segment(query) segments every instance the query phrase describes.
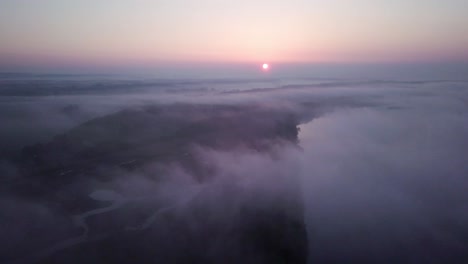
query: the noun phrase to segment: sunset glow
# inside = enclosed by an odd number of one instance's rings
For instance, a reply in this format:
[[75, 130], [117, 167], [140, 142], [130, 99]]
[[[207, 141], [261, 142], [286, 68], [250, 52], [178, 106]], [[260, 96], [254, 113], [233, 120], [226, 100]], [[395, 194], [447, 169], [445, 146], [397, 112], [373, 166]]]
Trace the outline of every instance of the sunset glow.
[[133, 65], [138, 68], [171, 63], [254, 63], [264, 58], [280, 63], [330, 63], [460, 61], [468, 61], [468, 36], [465, 32], [468, 19], [465, 12], [468, 8], [468, 1], [449, 0], [441, 2], [411, 1], [398, 0], [389, 2], [365, 0], [345, 1], [317, 1], [311, 2], [295, 0], [287, 3], [275, 0], [236, 1], [226, 5], [223, 1], [199, 0], [151, 1], [147, 0], [129, 1], [118, 0], [97, 4], [92, 0], [74, 1], [58, 1], [53, 0], [33, 1], [19, 0], [0, 2], [0, 65], [77, 65], [81, 66], [110, 65]]
[[265, 71], [269, 69], [269, 65], [266, 63], [265, 62], [262, 66], [263, 70], [265, 70]]

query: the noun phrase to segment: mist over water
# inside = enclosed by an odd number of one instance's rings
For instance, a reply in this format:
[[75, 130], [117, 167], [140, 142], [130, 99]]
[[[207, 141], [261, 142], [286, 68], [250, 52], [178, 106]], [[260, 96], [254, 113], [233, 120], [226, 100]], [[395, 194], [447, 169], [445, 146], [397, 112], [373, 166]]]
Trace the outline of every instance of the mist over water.
[[305, 253], [309, 263], [463, 263], [467, 260], [468, 240], [468, 85], [464, 67], [446, 68], [442, 71], [425, 68], [361, 68], [326, 70], [312, 67], [288, 68], [272, 65], [272, 71], [265, 75], [244, 76], [238, 73], [222, 78], [184, 77], [160, 79], [155, 77], [23, 75], [5, 74], [0, 78], [0, 136], [1, 210], [6, 217], [2, 217], [0, 260], [9, 263], [59, 263], [64, 261], [96, 263], [100, 256], [116, 254], [105, 261], [129, 260], [116, 253], [118, 248], [127, 248], [143, 262], [148, 259], [169, 262], [178, 260], [221, 263], [228, 255], [232, 263], [268, 263], [288, 255], [292, 263], [303, 263]]
[[414, 110], [395, 110], [385, 111], [365, 108], [356, 110], [341, 110], [317, 119], [301, 127], [301, 142], [304, 149], [303, 190], [305, 199], [306, 219], [310, 241], [309, 249], [310, 259], [320, 262], [345, 262], [351, 260], [361, 262], [382, 263], [412, 261], [416, 263], [441, 263], [445, 261], [457, 263], [466, 258], [467, 227], [468, 219], [466, 186], [468, 182], [467, 150], [468, 142], [466, 137], [468, 126], [466, 113], [462, 115], [418, 113]]
[[468, 0], [322, 1], [293, 0], [223, 1], [208, 0], [130, 1], [0, 0], [0, 264], [241, 264], [352, 264], [356, 263], [383, 264], [468, 264]]

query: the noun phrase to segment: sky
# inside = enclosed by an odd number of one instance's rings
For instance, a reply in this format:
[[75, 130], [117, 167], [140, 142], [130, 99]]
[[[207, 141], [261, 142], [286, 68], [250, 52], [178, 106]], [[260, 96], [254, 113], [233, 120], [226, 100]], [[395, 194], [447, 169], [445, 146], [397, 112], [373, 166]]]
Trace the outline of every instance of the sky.
[[63, 0], [0, 0], [0, 61], [2, 66], [41, 65], [126, 65], [147, 66], [171, 63], [199, 63], [203, 62], [226, 63], [320, 63], [441, 62], [468, 62], [468, 35], [466, 29], [468, 22], [468, 1], [464, 0], [396, 0], [392, 1], [374, 0], [294, 0], [287, 1], [271, 0], [244, 0], [232, 1], [210, 0], [134, 0], [130, 1], [120, 0], [105, 1], [83, 0], [79, 1]]

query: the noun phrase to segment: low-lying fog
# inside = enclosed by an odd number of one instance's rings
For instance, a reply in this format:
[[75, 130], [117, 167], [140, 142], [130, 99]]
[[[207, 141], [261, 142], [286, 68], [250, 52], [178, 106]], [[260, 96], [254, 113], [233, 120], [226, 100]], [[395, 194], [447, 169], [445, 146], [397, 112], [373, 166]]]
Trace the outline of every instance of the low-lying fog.
[[[4, 185], [0, 209], [2, 217], [0, 221], [1, 241], [0, 260], [34, 262], [73, 245], [82, 243], [87, 238], [99, 240], [100, 236], [92, 236], [92, 226], [85, 219], [117, 209], [130, 203], [139, 203], [125, 212], [106, 219], [120, 230], [145, 230], [155, 225], [170, 231], [170, 224], [157, 219], [159, 213], [176, 208], [177, 215], [197, 219], [191, 227], [196, 240], [211, 232], [219, 235], [217, 245], [210, 245], [210, 258], [218, 261], [224, 257], [221, 253], [229, 247], [231, 256], [243, 254], [233, 249], [240, 245], [228, 242], [234, 231], [222, 231], [226, 223], [239, 221], [240, 203], [258, 204], [259, 209], [278, 203], [284, 211], [297, 217], [297, 205], [301, 204], [307, 233], [308, 263], [464, 263], [468, 257], [468, 82], [456, 81], [413, 82], [354, 80], [296, 80], [271, 82], [247, 80], [227, 83], [200, 81], [169, 84], [173, 89], [162, 89], [166, 84], [147, 83], [138, 90], [132, 90], [133, 83], [118, 93], [97, 90], [70, 95], [58, 85], [57, 91], [33, 96], [0, 91], [1, 174]], [[78, 187], [65, 184], [51, 191], [65, 196], [76, 190], [85, 190], [93, 200], [108, 203], [98, 208], [91, 207], [68, 216], [49, 203], [37, 202], [8, 191], [8, 184], [24, 177], [15, 161], [23, 147], [46, 142], [87, 121], [126, 109], [136, 109], [150, 105], [170, 105], [174, 103], [213, 105], [252, 105], [273, 114], [257, 122], [276, 122], [281, 111], [296, 116], [299, 128], [298, 142], [272, 139], [267, 151], [252, 151], [242, 142], [226, 149], [207, 146], [192, 146], [189, 152], [198, 163], [206, 165], [214, 178], [201, 183], [194, 179], [192, 172], [172, 159], [165, 164], [150, 162], [135, 173], [105, 167], [99, 168], [99, 175], [107, 175], [106, 180], [99, 179]], [[141, 220], [123, 220], [129, 211], [145, 210]], [[173, 250], [190, 251], [203, 250], [193, 242]], [[212, 220], [215, 232], [199, 223]], [[155, 231], [157, 236], [169, 237], [171, 232]], [[206, 217], [201, 217], [190, 206], [199, 209]], [[230, 122], [238, 127], [236, 114]], [[87, 232], [73, 230], [76, 224]], [[95, 227], [104, 229], [102, 223], [94, 223]], [[204, 116], [196, 115], [195, 120], [204, 120]], [[300, 203], [291, 193], [302, 197]], [[166, 172], [162, 178], [154, 172]], [[10, 252], [24, 250], [21, 255]], [[105, 237], [107, 232], [96, 232]]]

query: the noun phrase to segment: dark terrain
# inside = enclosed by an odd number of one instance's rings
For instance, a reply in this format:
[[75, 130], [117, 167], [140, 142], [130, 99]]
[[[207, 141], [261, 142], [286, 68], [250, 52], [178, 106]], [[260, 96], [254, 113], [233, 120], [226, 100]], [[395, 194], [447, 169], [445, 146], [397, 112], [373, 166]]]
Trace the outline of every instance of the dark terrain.
[[[26, 209], [13, 208], [8, 220], [12, 223], [19, 217], [24, 225], [24, 240], [11, 229], [11, 243], [2, 249], [3, 262], [10, 263], [307, 263], [307, 238], [303, 216], [302, 198], [294, 175], [273, 175], [259, 178], [261, 182], [268, 182], [274, 191], [266, 190], [261, 184], [243, 185], [241, 181], [257, 175], [237, 175], [223, 172], [223, 168], [204, 156], [203, 152], [240, 153], [267, 156], [274, 160], [278, 148], [298, 145], [298, 126], [302, 117], [295, 111], [255, 105], [207, 105], [173, 104], [129, 109], [88, 121], [56, 137], [49, 142], [26, 147], [13, 162], [21, 175], [2, 187], [3, 196], [23, 201]], [[144, 187], [136, 191], [118, 181], [143, 182]], [[34, 209], [35, 205], [40, 205], [42, 213]], [[180, 178], [173, 168], [183, 172]], [[160, 197], [161, 190], [166, 196]], [[173, 197], [167, 192], [174, 192]]]

